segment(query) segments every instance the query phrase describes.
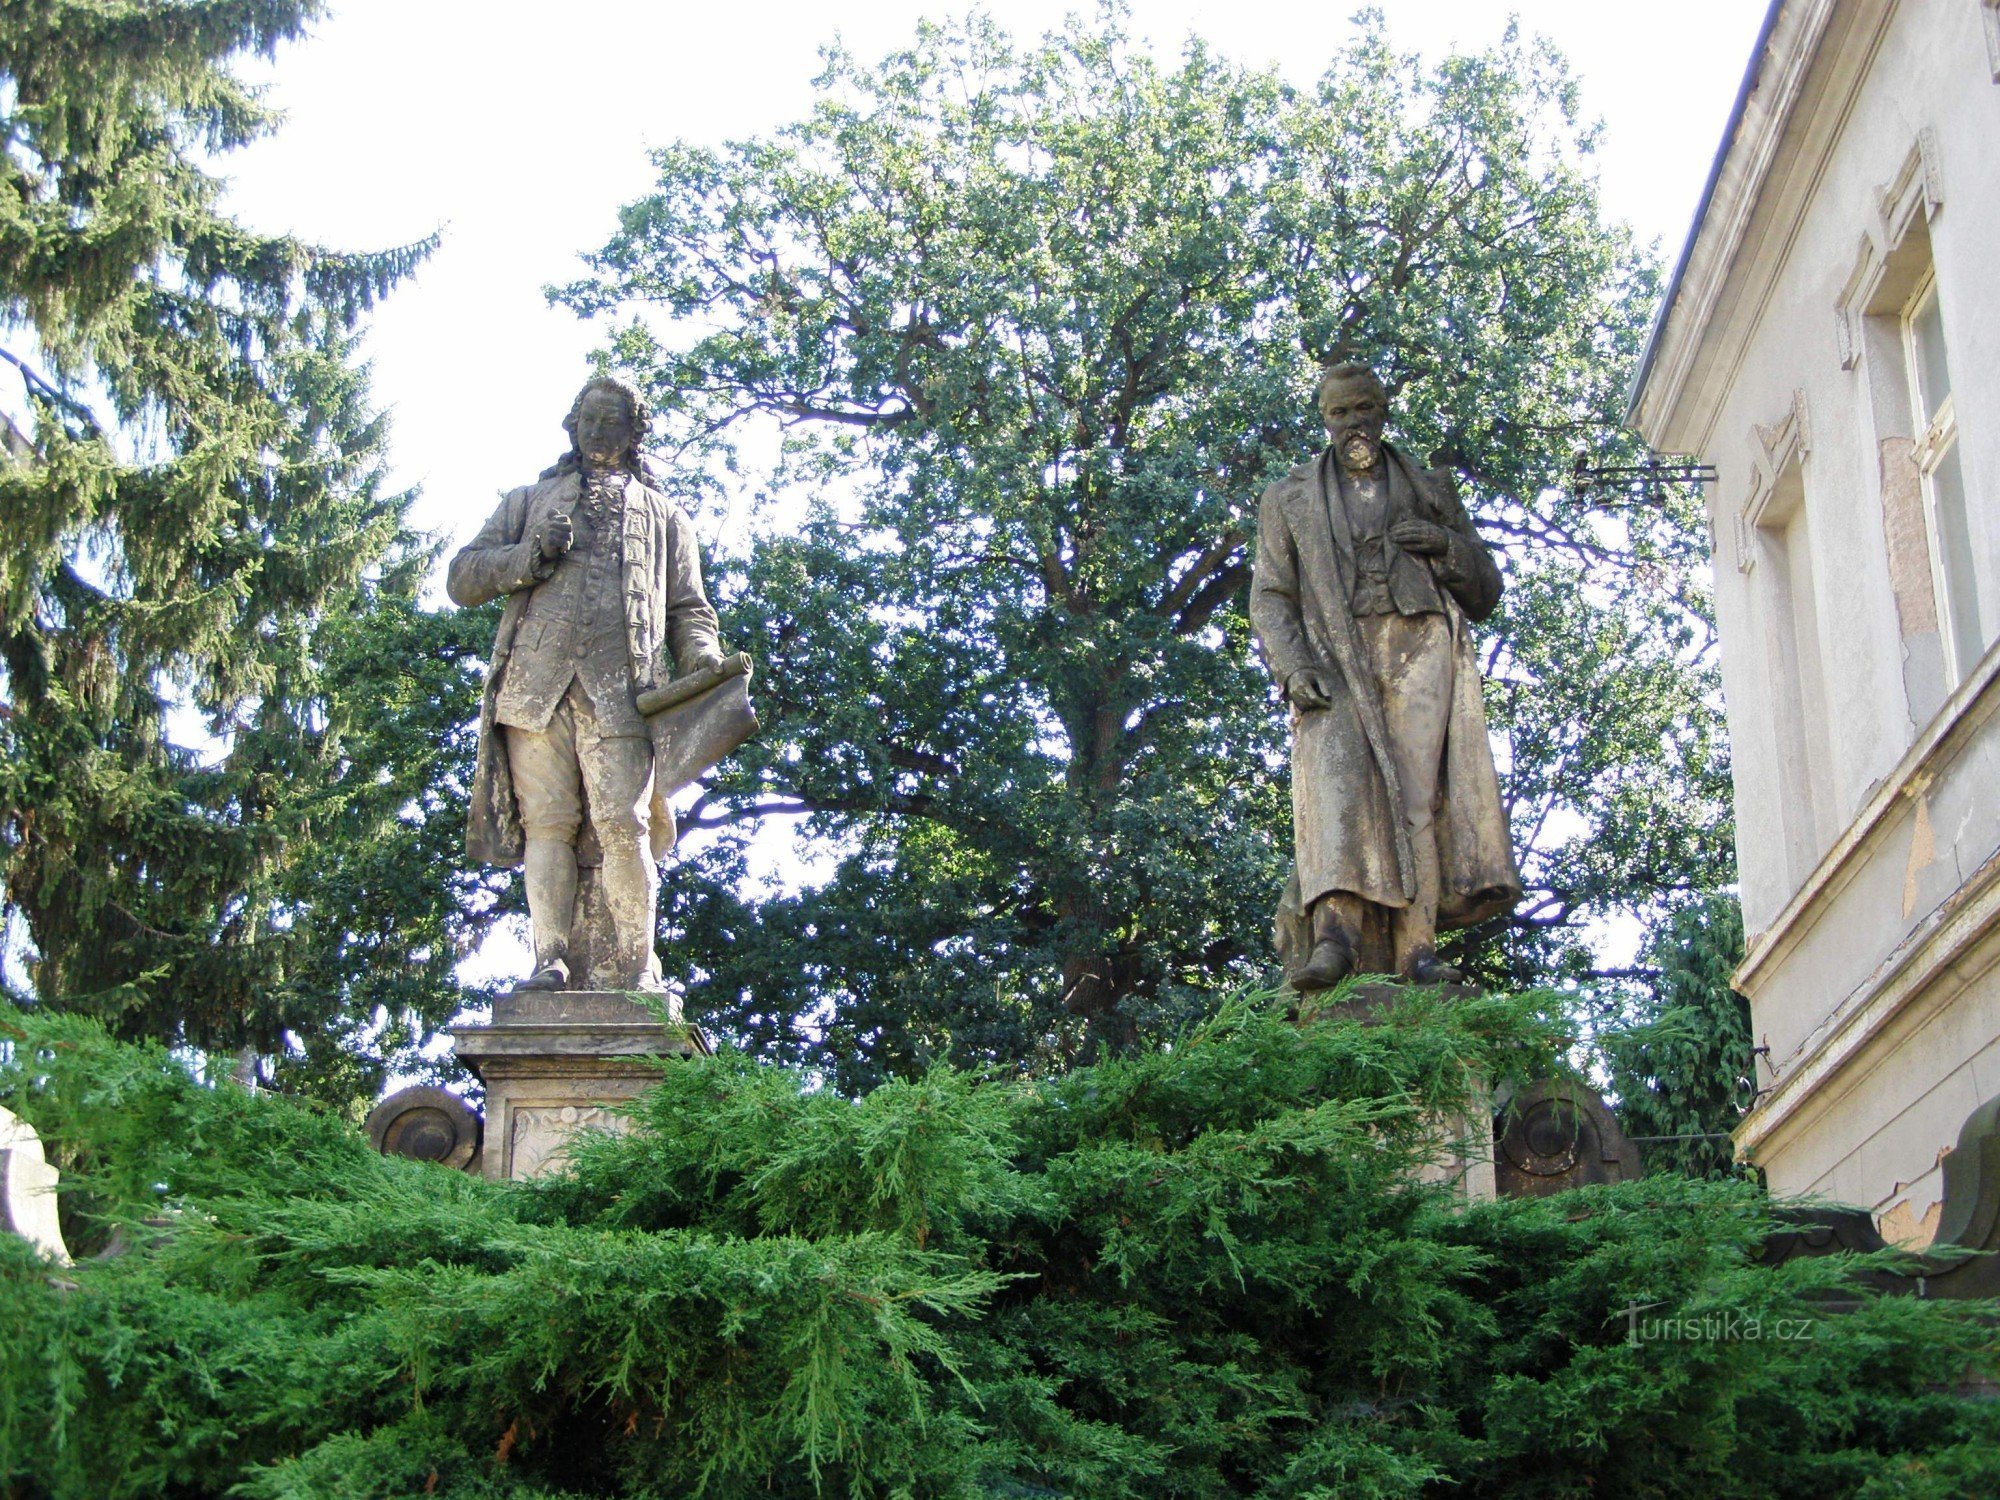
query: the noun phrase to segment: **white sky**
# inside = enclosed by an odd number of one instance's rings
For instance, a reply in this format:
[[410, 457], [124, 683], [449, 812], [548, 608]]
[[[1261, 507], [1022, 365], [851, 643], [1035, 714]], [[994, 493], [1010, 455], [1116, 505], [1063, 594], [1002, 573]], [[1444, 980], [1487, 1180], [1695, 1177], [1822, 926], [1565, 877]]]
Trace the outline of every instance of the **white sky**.
[[[616, 209], [651, 186], [646, 150], [677, 139], [713, 142], [760, 133], [798, 117], [809, 104], [820, 44], [838, 37], [867, 61], [909, 41], [919, 18], [963, 14], [963, 0], [851, 0], [837, 7], [771, 0], [737, 6], [574, 0], [562, 5], [425, 0], [333, 0], [334, 14], [264, 74], [288, 120], [275, 137], [225, 159], [234, 211], [253, 225], [353, 250], [386, 247], [443, 229], [441, 250], [377, 312], [368, 341], [377, 400], [392, 413], [395, 479], [422, 487], [418, 524], [462, 540], [486, 517], [498, 491], [529, 480], [563, 448], [559, 424], [602, 332], [547, 304], [541, 288], [579, 274], [578, 256], [609, 238]], [[1495, 41], [1510, 14], [1563, 49], [1582, 80], [1585, 116], [1607, 124], [1599, 159], [1606, 208], [1672, 257], [1684, 237], [1767, 0], [1679, 0], [1674, 6], [1607, 0], [1386, 0], [1392, 40], [1429, 56]], [[1130, 28], [1170, 55], [1193, 32], [1236, 61], [1279, 64], [1296, 83], [1310, 83], [1352, 33], [1351, 2], [1314, 8], [1265, 0], [1135, 0]], [[1085, 6], [1070, 0], [1005, 0], [988, 8], [1016, 36], [1036, 36]]]
[[[545, 302], [542, 287], [579, 274], [579, 255], [608, 239], [617, 209], [652, 186], [646, 150], [681, 138], [706, 143], [758, 134], [797, 118], [809, 105], [820, 45], [837, 37], [868, 62], [909, 41], [920, 18], [963, 14], [964, 0], [851, 0], [838, 7], [777, 0], [730, 6], [632, 0], [571, 0], [560, 6], [511, 0], [333, 0], [336, 12], [306, 41], [284, 49], [263, 76], [289, 119], [273, 138], [225, 159], [233, 211], [255, 226], [349, 249], [385, 248], [443, 230], [440, 251], [375, 314], [368, 342], [376, 398], [392, 415], [394, 480], [421, 487], [417, 524], [459, 542], [470, 536], [503, 489], [529, 480], [562, 449], [561, 418], [603, 333]], [[1582, 82], [1584, 115], [1607, 125], [1598, 159], [1606, 208], [1672, 257], [1686, 232], [1767, 0], [1679, 0], [1672, 7], [1613, 0], [1386, 0], [1392, 41], [1428, 55], [1491, 44], [1512, 16], [1565, 51]], [[1316, 9], [1266, 0], [1135, 0], [1129, 28], [1171, 56], [1191, 32], [1240, 63], [1277, 63], [1294, 82], [1308, 85], [1352, 34], [1353, 0]], [[987, 7], [1016, 36], [1036, 36], [1089, 5], [1070, 0], [1007, 0]], [[776, 826], [759, 832], [759, 874], [786, 884], [811, 875], [815, 856]], [[521, 933], [499, 932], [464, 977], [485, 980], [526, 966]]]

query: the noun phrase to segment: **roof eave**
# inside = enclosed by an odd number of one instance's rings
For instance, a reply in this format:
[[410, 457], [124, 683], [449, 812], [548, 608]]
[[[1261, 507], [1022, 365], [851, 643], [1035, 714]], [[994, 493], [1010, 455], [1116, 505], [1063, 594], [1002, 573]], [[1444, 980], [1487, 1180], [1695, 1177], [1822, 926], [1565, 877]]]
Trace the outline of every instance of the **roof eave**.
[[1623, 420], [1628, 429], [1636, 426], [1640, 406], [1667, 323], [1676, 304], [1696, 245], [1700, 239], [1728, 158], [1737, 141], [1748, 105], [1762, 74], [1772, 34], [1787, 0], [1771, 0], [1747, 65], [1724, 132], [1713, 159], [1697, 209], [1654, 318], [1630, 386]]

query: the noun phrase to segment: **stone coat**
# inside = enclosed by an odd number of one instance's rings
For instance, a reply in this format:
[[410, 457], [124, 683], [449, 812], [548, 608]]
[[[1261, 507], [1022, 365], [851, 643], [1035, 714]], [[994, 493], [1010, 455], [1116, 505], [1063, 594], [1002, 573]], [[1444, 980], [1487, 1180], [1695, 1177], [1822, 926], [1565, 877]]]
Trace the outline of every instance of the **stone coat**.
[[[510, 492], [472, 541], [455, 555], [448, 570], [447, 592], [456, 604], [471, 608], [503, 594], [507, 597], [484, 687], [467, 840], [468, 854], [477, 861], [500, 866], [521, 865], [524, 840], [502, 733], [495, 722], [496, 703], [522, 617], [535, 586], [555, 572], [555, 565], [540, 557], [539, 540], [550, 518], [559, 513], [577, 515], [582, 479], [575, 469], [560, 470]], [[634, 694], [691, 670], [699, 657], [720, 655], [717, 618], [703, 591], [697, 541], [685, 512], [664, 495], [635, 479], [628, 484], [623, 524], [625, 631]], [[675, 821], [656, 782], [651, 813], [652, 854], [662, 858], [675, 840]], [[595, 863], [595, 841], [587, 829], [579, 838], [579, 863]]]
[[[1297, 864], [1279, 912], [1280, 952], [1292, 948], [1313, 901], [1333, 890], [1345, 890], [1381, 907], [1406, 907], [1415, 895], [1415, 874], [1380, 694], [1365, 663], [1352, 612], [1354, 549], [1329, 449], [1271, 485], [1262, 498], [1249, 614], [1268, 667], [1281, 686], [1297, 671], [1315, 668], [1328, 683], [1332, 705], [1317, 711], [1291, 710], [1295, 836], [1307, 866], [1320, 873], [1311, 891], [1301, 888]], [[1385, 445], [1392, 494], [1452, 536], [1447, 556], [1425, 562], [1441, 587], [1454, 653], [1453, 690], [1435, 816], [1440, 865], [1439, 929], [1465, 926], [1512, 907], [1522, 891], [1486, 730], [1479, 666], [1468, 625], [1497, 607], [1502, 580], [1445, 473], [1421, 469]]]

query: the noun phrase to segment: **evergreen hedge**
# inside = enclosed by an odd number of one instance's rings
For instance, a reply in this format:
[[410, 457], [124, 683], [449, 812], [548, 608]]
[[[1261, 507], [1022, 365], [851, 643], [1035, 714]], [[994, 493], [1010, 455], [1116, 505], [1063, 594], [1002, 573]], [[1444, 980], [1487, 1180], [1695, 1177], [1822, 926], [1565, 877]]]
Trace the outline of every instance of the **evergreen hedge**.
[[[75, 1268], [55, 1272], [0, 1235], [0, 1489], [12, 1496], [476, 1497], [709, 1496], [1959, 1496], [2000, 1492], [2000, 1404], [1980, 1394], [1993, 1372], [1992, 1308], [1856, 1292], [1853, 1257], [1758, 1265], [1771, 1207], [1752, 1184], [1653, 1177], [1619, 1187], [1463, 1208], [1410, 1176], [1426, 1151], [1423, 1114], [1458, 1099], [1466, 1079], [1543, 1076], [1565, 1045], [1547, 996], [1448, 1004], [1410, 994], [1382, 1025], [1287, 1022], [1273, 996], [1239, 996], [1173, 1046], [1040, 1080], [982, 1079], [945, 1069], [851, 1099], [740, 1055], [668, 1064], [623, 1137], [592, 1137], [568, 1175], [515, 1186], [374, 1155], [351, 1123], [291, 1101], [203, 1080], [162, 1049], [117, 1043], [77, 1016], [0, 1012], [13, 1046], [0, 1101], [37, 1125], [65, 1170]], [[1724, 1320], [1731, 1336], [1630, 1338], [1626, 1308], [1643, 1302], [1683, 1333]]]

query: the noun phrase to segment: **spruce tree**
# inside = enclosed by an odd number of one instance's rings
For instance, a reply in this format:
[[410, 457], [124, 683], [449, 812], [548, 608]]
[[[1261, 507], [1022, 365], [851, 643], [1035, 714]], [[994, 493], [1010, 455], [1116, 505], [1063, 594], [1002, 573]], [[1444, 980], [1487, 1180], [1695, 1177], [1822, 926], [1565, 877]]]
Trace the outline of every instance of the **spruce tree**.
[[[6, 0], [0, 45], [0, 356], [22, 385], [0, 470], [0, 860], [12, 958], [38, 1003], [94, 1010], [124, 1035], [273, 1054], [368, 1028], [375, 998], [437, 1019], [449, 1007], [458, 907], [412, 883], [406, 937], [380, 901], [331, 925], [303, 871], [341, 871], [378, 833], [426, 825], [425, 795], [450, 797], [450, 749], [438, 724], [469, 711], [468, 629], [422, 621], [410, 607], [426, 561], [383, 477], [384, 434], [355, 346], [362, 314], [426, 255], [429, 244], [355, 255], [249, 229], [220, 208], [223, 184], [206, 163], [271, 131], [277, 118], [233, 66], [299, 35], [321, 8], [310, 0]], [[363, 958], [381, 970], [377, 992], [358, 985]]]
[[1599, 1037], [1623, 1127], [1631, 1134], [1652, 1137], [1643, 1148], [1650, 1167], [1715, 1177], [1754, 1174], [1754, 1169], [1737, 1164], [1729, 1137], [1756, 1096], [1753, 1031], [1748, 1001], [1731, 987], [1731, 976], [1745, 954], [1741, 907], [1734, 894], [1718, 893], [1685, 905], [1664, 922], [1644, 953], [1651, 974], [1649, 995], [1621, 1007], [1626, 1023]]

